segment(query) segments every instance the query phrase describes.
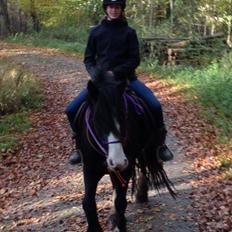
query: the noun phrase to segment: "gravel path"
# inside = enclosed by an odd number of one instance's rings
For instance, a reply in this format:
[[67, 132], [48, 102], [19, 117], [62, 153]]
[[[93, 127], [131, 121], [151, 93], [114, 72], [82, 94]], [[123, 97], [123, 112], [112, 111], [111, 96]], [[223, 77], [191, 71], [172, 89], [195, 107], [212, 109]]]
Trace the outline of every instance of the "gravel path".
[[[53, 97], [47, 99], [51, 102], [55, 98], [54, 106], [60, 119], [53, 125], [44, 124], [41, 119], [34, 126], [33, 133], [39, 135], [39, 131], [43, 129], [45, 144], [54, 148], [52, 157], [46, 157], [46, 162], [52, 163], [53, 167], [52, 171], [40, 170], [40, 173], [44, 173], [43, 181], [46, 178], [46, 184], [37, 189], [36, 194], [28, 195], [21, 189], [12, 189], [12, 191], [18, 192], [18, 197], [13, 200], [9, 203], [8, 207], [1, 210], [3, 216], [0, 215], [0, 231], [79, 231], [85, 231], [86, 222], [83, 211], [81, 207], [81, 201], [83, 194], [83, 190], [81, 166], [71, 166], [68, 162], [68, 155], [71, 150], [73, 145], [70, 137], [70, 132], [63, 110], [66, 104], [86, 85], [87, 77], [84, 67], [81, 61], [73, 57], [69, 57], [51, 52], [41, 49], [35, 49], [18, 46], [4, 45], [0, 45], [0, 56], [19, 64], [30, 70], [47, 84], [49, 83], [50, 88], [45, 91]], [[196, 178], [192, 169], [190, 161], [187, 161], [184, 155], [185, 152], [177, 138], [172, 135], [172, 131], [169, 131], [168, 143], [175, 154], [175, 159], [167, 164], [165, 168], [170, 178], [174, 183], [178, 192], [178, 196], [177, 200], [173, 200], [165, 191], [159, 195], [153, 191], [150, 192], [149, 203], [141, 205], [135, 204], [132, 199], [128, 196], [129, 203], [126, 215], [128, 219], [128, 230], [131, 232], [162, 231], [167, 232], [194, 232], [198, 231], [197, 223], [193, 221], [192, 217], [195, 213], [191, 205], [191, 197], [192, 187], [191, 182]], [[97, 198], [100, 220], [104, 227], [111, 204], [111, 187], [107, 175], [99, 184]], [[48, 132], [54, 129], [64, 131], [62, 137], [50, 140], [46, 144], [46, 140], [53, 136]], [[23, 155], [27, 152], [26, 148], [30, 140], [25, 139], [20, 154]], [[37, 158], [39, 154], [45, 154], [42, 147], [35, 147]], [[55, 96], [57, 92], [64, 98], [59, 100]], [[171, 121], [165, 114], [167, 123]], [[30, 154], [32, 160], [34, 154]], [[37, 186], [39, 183], [31, 183]], [[49, 111], [44, 114], [48, 115]], [[62, 154], [59, 150], [64, 151]]]

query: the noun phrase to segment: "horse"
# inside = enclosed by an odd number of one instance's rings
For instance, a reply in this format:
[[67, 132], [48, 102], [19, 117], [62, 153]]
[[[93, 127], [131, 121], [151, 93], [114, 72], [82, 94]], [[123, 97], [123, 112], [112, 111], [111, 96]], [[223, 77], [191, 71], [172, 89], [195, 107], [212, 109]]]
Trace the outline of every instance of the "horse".
[[95, 197], [98, 183], [104, 175], [109, 174], [113, 188], [113, 212], [109, 218], [112, 231], [127, 232], [125, 213], [127, 205], [126, 196], [127, 192], [130, 179], [131, 181], [132, 194], [136, 195], [136, 201], [141, 203], [148, 201], [148, 191], [149, 187], [154, 187], [159, 191], [162, 185], [166, 186], [172, 196], [176, 195], [173, 184], [169, 180], [163, 167], [163, 163], [159, 160], [156, 154], [157, 145], [156, 141], [157, 135], [155, 129], [150, 129], [156, 127], [154, 120], [148, 108], [141, 99], [136, 96], [127, 89], [127, 81], [114, 77], [106, 77], [102, 75], [94, 82], [90, 80], [87, 85], [88, 93], [87, 100], [82, 104], [76, 117], [75, 124], [77, 128], [77, 142], [82, 154], [84, 185], [84, 189], [85, 193], [82, 204], [87, 219], [88, 227], [87, 232], [103, 232], [98, 219]]

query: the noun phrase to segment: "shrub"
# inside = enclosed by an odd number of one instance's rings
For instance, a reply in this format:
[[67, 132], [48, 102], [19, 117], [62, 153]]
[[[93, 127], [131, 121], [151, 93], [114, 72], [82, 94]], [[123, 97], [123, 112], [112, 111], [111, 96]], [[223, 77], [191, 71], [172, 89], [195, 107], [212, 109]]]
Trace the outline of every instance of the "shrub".
[[28, 118], [28, 113], [26, 112], [21, 112], [19, 113], [12, 114], [8, 115], [3, 116], [5, 117], [0, 117], [0, 151], [3, 151], [11, 148], [17, 144], [17, 138], [16, 134], [21, 133], [27, 129], [30, 128], [30, 122]]
[[[42, 99], [41, 90], [39, 82], [28, 72], [10, 63], [4, 61], [0, 61], [0, 121], [0, 153], [5, 151], [15, 146], [17, 142], [18, 135], [30, 127], [30, 121], [28, 115], [28, 110], [39, 106]], [[0, 159], [1, 161], [1, 154]]]
[[0, 115], [4, 115], [4, 114], [16, 112], [24, 108], [28, 109], [29, 108], [33, 108], [37, 107], [42, 97], [41, 94], [40, 85], [38, 81], [28, 72], [26, 72], [19, 68], [11, 64], [1, 61], [0, 64], [0, 90], [1, 88], [0, 97]]

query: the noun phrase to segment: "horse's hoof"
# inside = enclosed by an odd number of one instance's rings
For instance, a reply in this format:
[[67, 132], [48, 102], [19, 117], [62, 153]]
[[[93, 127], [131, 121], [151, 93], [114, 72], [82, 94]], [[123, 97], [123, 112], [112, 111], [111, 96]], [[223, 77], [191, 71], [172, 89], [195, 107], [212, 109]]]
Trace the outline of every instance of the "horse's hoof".
[[141, 203], [139, 204], [146, 203], [148, 202], [148, 195], [146, 194], [142, 195], [138, 195], [137, 193], [136, 198], [136, 203]]
[[125, 223], [124, 224], [123, 222], [123, 226], [119, 226], [117, 223], [117, 216], [114, 214], [110, 215], [110, 216], [108, 220], [108, 224], [111, 231], [112, 230], [114, 232], [127, 232], [126, 225], [124, 225]]

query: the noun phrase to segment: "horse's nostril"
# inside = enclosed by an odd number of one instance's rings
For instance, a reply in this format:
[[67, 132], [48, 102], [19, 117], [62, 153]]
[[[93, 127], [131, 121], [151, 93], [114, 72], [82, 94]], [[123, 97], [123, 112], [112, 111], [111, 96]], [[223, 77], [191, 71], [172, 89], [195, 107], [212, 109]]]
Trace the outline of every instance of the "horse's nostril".
[[111, 166], [113, 166], [113, 162], [111, 158], [109, 161], [109, 162]]

